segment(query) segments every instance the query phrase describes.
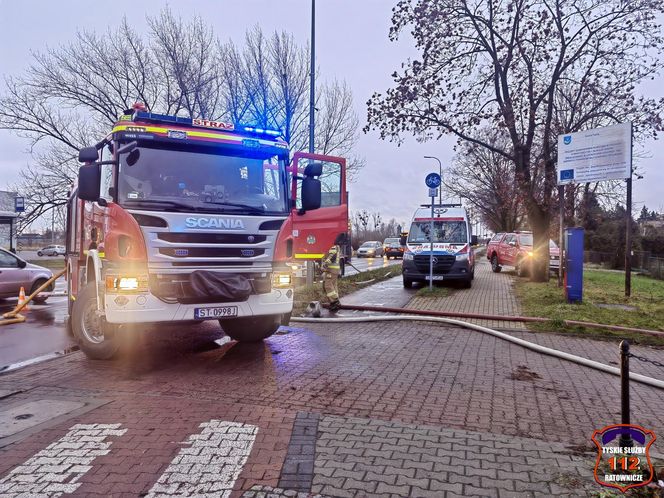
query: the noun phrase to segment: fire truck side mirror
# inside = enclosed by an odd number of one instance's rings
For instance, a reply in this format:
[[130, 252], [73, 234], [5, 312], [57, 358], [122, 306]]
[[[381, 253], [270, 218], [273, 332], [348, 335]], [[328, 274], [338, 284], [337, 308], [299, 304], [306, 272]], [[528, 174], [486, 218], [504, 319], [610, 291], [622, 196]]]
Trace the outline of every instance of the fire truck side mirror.
[[87, 165], [79, 168], [78, 183], [78, 197], [83, 200], [90, 201], [99, 201], [100, 195], [101, 169], [99, 165]]
[[314, 210], [321, 207], [321, 182], [318, 180], [307, 176], [302, 181], [301, 193], [302, 197], [302, 211]]
[[305, 177], [318, 177], [322, 175], [323, 169], [323, 164], [319, 162], [311, 162], [305, 167], [304, 172]]
[[79, 150], [79, 154], [78, 158], [79, 162], [89, 163], [90, 162], [94, 162], [98, 160], [98, 150], [94, 145], [89, 147], [85, 147]]

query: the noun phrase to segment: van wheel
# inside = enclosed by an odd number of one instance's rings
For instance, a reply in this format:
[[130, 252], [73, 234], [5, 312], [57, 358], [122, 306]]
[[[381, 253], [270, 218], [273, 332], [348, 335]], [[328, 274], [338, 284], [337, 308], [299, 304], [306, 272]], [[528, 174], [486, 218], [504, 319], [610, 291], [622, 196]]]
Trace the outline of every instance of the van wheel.
[[496, 254], [494, 254], [491, 258], [491, 264], [492, 270], [495, 274], [500, 272], [502, 268], [498, 263], [498, 259]]
[[281, 325], [282, 315], [269, 315], [267, 316], [251, 317], [228, 320], [219, 320], [221, 326], [226, 334], [234, 340], [241, 342], [259, 342], [269, 337], [275, 333]]
[[403, 278], [403, 287], [407, 289], [408, 289], [412, 288], [413, 282], [413, 280]]
[[96, 282], [89, 282], [82, 288], [73, 304], [71, 322], [72, 331], [80, 348], [89, 359], [109, 360], [117, 353], [119, 346], [118, 330], [120, 326], [107, 323], [104, 317], [99, 315], [97, 311]]
[[461, 288], [470, 289], [472, 286], [472, 279], [465, 279], [467, 280], [463, 280], [461, 286], [463, 287]]

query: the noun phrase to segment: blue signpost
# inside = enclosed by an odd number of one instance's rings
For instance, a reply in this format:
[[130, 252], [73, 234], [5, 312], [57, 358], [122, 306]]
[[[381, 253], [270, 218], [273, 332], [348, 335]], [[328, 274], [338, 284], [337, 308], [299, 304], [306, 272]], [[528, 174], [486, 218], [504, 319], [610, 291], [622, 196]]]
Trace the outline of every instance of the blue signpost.
[[430, 254], [429, 258], [430, 262], [429, 269], [429, 289], [432, 290], [433, 286], [433, 274], [434, 230], [434, 206], [435, 198], [437, 195], [437, 190], [441, 184], [441, 176], [437, 173], [431, 173], [426, 176], [425, 181], [426, 186], [429, 187], [429, 195], [431, 199], [431, 209], [430, 230], [429, 234], [430, 242]]
[[425, 180], [425, 184], [430, 188], [434, 189], [440, 187], [441, 183], [441, 176], [437, 173], [431, 173], [426, 176]]

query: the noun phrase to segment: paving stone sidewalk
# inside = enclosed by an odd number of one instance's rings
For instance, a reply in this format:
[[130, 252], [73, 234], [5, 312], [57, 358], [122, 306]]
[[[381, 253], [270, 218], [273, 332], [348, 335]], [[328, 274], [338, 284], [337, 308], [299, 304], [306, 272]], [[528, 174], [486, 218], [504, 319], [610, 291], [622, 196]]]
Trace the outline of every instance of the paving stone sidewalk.
[[[489, 263], [482, 254], [476, 262], [475, 277], [471, 289], [455, 289], [449, 296], [436, 298], [432, 298], [415, 296], [408, 304], [407, 308], [422, 310], [445, 311], [499, 315], [517, 316], [521, 314], [521, 308], [515, 295], [513, 287], [515, 277], [505, 273], [493, 273]], [[481, 320], [469, 319], [468, 322], [492, 328], [512, 330], [527, 330], [523, 323], [492, 320]]]
[[594, 461], [592, 455], [577, 455], [563, 444], [546, 443], [535, 439], [502, 436], [493, 434], [370, 419], [337, 417], [330, 416], [320, 419], [312, 492], [331, 496], [348, 497], [369, 495], [389, 497], [494, 496], [583, 496], [596, 487], [592, 472]]

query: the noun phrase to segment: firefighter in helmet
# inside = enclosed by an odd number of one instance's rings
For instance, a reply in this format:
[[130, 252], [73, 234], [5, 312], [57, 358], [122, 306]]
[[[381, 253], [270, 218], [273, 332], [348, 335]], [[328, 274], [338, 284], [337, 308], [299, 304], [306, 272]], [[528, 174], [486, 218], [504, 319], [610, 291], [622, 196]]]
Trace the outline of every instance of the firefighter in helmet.
[[329, 302], [329, 310], [335, 312], [339, 310], [340, 306], [337, 283], [340, 272], [340, 261], [342, 257], [342, 251], [341, 246], [346, 243], [346, 237], [345, 233], [341, 233], [336, 238], [333, 246], [328, 251], [322, 261], [321, 266], [323, 273], [323, 289]]

